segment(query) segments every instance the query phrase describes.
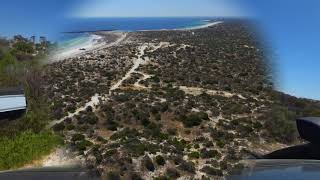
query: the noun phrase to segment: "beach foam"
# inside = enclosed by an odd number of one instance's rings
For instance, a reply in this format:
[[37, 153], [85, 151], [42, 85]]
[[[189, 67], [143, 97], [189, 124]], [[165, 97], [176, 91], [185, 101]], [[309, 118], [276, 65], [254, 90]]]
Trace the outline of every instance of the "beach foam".
[[93, 34], [86, 37], [81, 37], [70, 40], [68, 41], [70, 42], [64, 43], [67, 45], [62, 45], [62, 47], [59, 47], [56, 51], [52, 52], [52, 54], [50, 59], [51, 63], [53, 61], [59, 61], [72, 57], [74, 57], [87, 51], [89, 51], [100, 47], [106, 44], [105, 43], [102, 39], [104, 38], [102, 36], [94, 35]]
[[98, 50], [102, 48], [105, 48], [118, 45], [119, 44], [127, 37], [127, 33], [119, 32], [109, 32], [107, 33], [112, 33], [118, 37], [114, 42], [108, 42], [106, 41], [104, 36], [103, 35], [99, 35], [91, 34], [87, 40], [83, 41], [78, 41], [80, 43], [77, 43], [77, 40], [73, 39], [70, 41], [76, 41], [76, 43], [68, 43], [66, 44], [70, 44], [65, 47], [61, 47], [57, 49], [59, 50], [54, 51], [50, 57], [49, 62], [50, 63], [64, 60], [68, 58], [76, 57], [89, 51], [96, 50]]
[[202, 25], [191, 27], [179, 29], [176, 30], [194, 30], [206, 28], [217, 25], [223, 23], [223, 21], [219, 21], [215, 22], [212, 22]]
[[[88, 51], [90, 51], [104, 47], [112, 46], [117, 44], [123, 40], [127, 34], [122, 31], [117, 31], [119, 32], [111, 32], [114, 33], [120, 33], [119, 38], [116, 42], [108, 43], [103, 39], [104, 37], [99, 35], [93, 34], [88, 35], [86, 36], [82, 36], [65, 41], [59, 45], [58, 49], [55, 51], [53, 51], [49, 59], [49, 63], [63, 60], [68, 58], [75, 57], [84, 53]], [[209, 20], [202, 20], [205, 24], [176, 29], [165, 29], [155, 30], [158, 31], [164, 31], [177, 30], [179, 31], [194, 30], [206, 28], [217, 25], [223, 23], [223, 21], [219, 21], [213, 22]], [[139, 30], [142, 31], [156, 31], [154, 30]]]

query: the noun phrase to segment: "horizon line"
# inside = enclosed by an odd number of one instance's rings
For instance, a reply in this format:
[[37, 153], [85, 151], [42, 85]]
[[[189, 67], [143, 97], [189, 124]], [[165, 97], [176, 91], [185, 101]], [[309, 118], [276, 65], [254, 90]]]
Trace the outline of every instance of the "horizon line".
[[70, 16], [65, 18], [69, 18], [86, 19], [103, 18], [221, 18], [238, 19], [254, 19], [254, 17], [248, 16]]

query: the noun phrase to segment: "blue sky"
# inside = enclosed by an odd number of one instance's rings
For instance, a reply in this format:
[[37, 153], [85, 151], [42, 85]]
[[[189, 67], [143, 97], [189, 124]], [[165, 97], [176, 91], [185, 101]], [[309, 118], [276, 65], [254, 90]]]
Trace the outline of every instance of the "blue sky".
[[65, 21], [65, 17], [91, 17], [134, 16], [249, 16], [257, 20], [265, 38], [270, 44], [272, 48], [277, 71], [277, 79], [278, 89], [287, 93], [297, 96], [318, 99], [320, 100], [320, 85], [319, 81], [320, 77], [320, 34], [320, 13], [319, 9], [320, 5], [320, 1], [312, 0], [305, 1], [293, 0], [270, 0], [266, 1], [262, 0], [27, 0], [2, 0], [0, 8], [0, 35], [9, 36], [15, 34], [32, 35], [30, 34], [50, 36], [51, 39], [56, 34], [60, 32], [60, 27], [64, 25]]
[[243, 11], [241, 7], [237, 4], [233, 3], [235, 0], [91, 0], [89, 1], [85, 1], [84, 3], [76, 5], [69, 15], [79, 17], [144, 17], [148, 16], [159, 17], [167, 17], [190, 16], [238, 16], [246, 16], [247, 12]]
[[320, 100], [320, 48], [319, 44], [320, 40], [320, 8], [320, 1], [314, 0], [303, 1], [293, 0], [273, 0], [254, 2], [254, 0], [247, 0], [246, 4], [260, 23], [265, 39], [270, 42], [274, 51], [274, 60], [277, 65], [278, 74], [277, 78], [278, 84], [278, 89], [287, 93], [302, 97], [312, 98]]
[[42, 35], [47, 36], [50, 38], [55, 38], [51, 36], [54, 36], [57, 32], [58, 34], [57, 30], [61, 23], [62, 23], [67, 11], [77, 3], [79, 3], [83, 0], [2, 0], [0, 7], [0, 36], [11, 36], [16, 34], [20, 34], [24, 35], [29, 36], [33, 34], [38, 36]]

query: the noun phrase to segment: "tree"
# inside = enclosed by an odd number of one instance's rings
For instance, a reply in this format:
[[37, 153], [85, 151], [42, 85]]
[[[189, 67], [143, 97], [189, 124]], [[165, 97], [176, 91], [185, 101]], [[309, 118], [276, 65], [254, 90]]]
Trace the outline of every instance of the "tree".
[[18, 42], [13, 45], [14, 49], [14, 51], [18, 52], [22, 52], [27, 54], [31, 54], [34, 53], [34, 49], [32, 43], [21, 41]]
[[289, 109], [281, 106], [277, 106], [273, 108], [272, 113], [270, 117], [265, 124], [267, 130], [269, 130], [271, 137], [273, 137], [278, 140], [285, 143], [291, 143], [295, 141], [297, 139], [298, 135], [295, 123], [296, 115], [293, 111], [287, 110]]
[[0, 60], [4, 55], [6, 51], [7, 51], [9, 47], [9, 43], [8, 40], [4, 39], [5, 38], [0, 38]]
[[11, 65], [15, 66], [17, 63], [16, 59], [15, 58], [11, 53], [7, 52], [8, 53], [5, 53], [0, 61], [0, 70], [3, 70], [7, 67]]
[[209, 118], [208, 119], [208, 115], [207, 113], [199, 112], [197, 113], [192, 113], [186, 117], [182, 117], [182, 121], [185, 127], [190, 128], [195, 126], [199, 126], [202, 122], [204, 120], [208, 120]]
[[16, 83], [17, 77], [17, 62], [15, 58], [12, 54], [7, 52], [8, 53], [5, 53], [3, 57], [0, 61], [0, 81], [5, 84], [9, 84], [10, 85]]

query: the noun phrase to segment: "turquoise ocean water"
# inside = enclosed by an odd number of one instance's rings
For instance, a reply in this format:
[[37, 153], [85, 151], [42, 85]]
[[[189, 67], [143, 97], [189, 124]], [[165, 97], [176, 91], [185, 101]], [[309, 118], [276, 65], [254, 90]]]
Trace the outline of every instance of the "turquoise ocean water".
[[64, 25], [59, 36], [56, 40], [58, 43], [58, 49], [66, 49], [74, 47], [81, 46], [81, 44], [85, 44], [92, 40], [91, 32], [104, 30], [107, 31], [132, 31], [151, 30], [174, 29], [189, 28], [204, 25], [212, 21], [217, 21], [217, 18], [208, 17], [185, 18], [90, 18], [72, 19], [68, 19], [66, 25]]

